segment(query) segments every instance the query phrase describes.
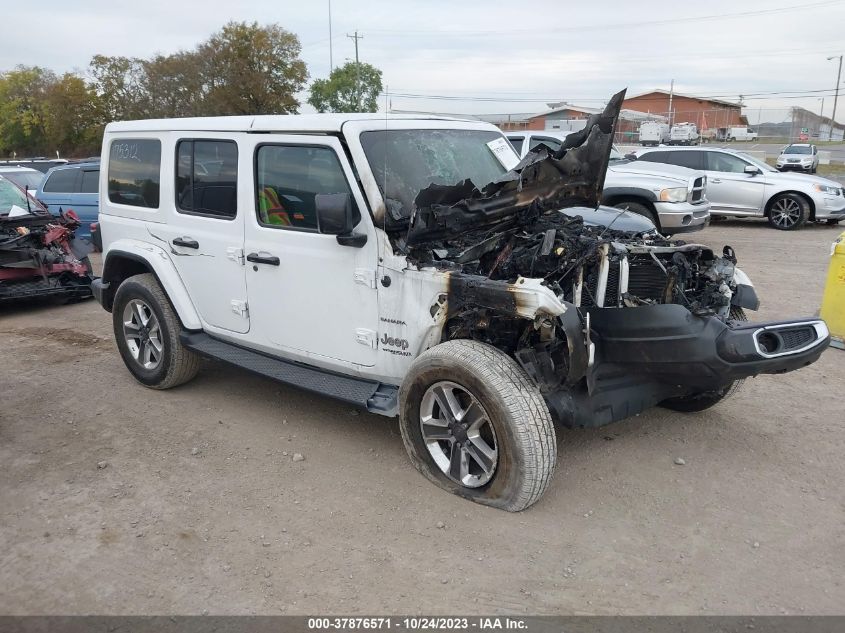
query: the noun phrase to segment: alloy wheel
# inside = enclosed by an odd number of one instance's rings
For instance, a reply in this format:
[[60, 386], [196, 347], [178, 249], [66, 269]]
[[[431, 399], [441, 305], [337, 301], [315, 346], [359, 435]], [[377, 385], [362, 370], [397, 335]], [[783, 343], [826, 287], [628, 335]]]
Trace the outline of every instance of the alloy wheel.
[[156, 369], [162, 361], [163, 355], [163, 346], [161, 329], [157, 317], [148, 304], [139, 299], [132, 299], [126, 305], [123, 312], [123, 329], [124, 337], [127, 347], [133, 358], [142, 368], [149, 370]]
[[799, 222], [802, 216], [802, 209], [800, 204], [795, 200], [791, 198], [781, 198], [774, 203], [770, 212], [773, 223], [777, 226], [783, 228], [791, 228]]
[[466, 388], [449, 381], [440, 381], [430, 386], [423, 395], [420, 406], [420, 427], [423, 441], [436, 464], [448, 478], [466, 487], [476, 488], [487, 484], [493, 476], [498, 462], [498, 448], [496, 434], [491, 421], [482, 405]]

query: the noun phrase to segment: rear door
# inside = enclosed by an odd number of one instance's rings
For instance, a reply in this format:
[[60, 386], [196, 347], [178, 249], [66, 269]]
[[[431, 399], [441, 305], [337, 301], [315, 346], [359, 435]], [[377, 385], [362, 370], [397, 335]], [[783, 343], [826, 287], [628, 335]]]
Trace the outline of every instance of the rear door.
[[75, 168], [62, 168], [51, 171], [42, 185], [38, 198], [47, 205], [52, 213], [57, 214], [62, 210], [66, 210], [71, 207], [74, 193], [78, 191], [79, 186], [80, 170]]
[[163, 192], [172, 193], [174, 199], [161, 202], [170, 213], [167, 223], [155, 225], [150, 234], [165, 242], [173, 263], [190, 292], [191, 298], [205, 326], [211, 331], [246, 333], [250, 327], [246, 293], [245, 270], [243, 255], [243, 220], [247, 211], [243, 202], [249, 202], [248, 193], [242, 193], [238, 184], [238, 174], [243, 169], [250, 171], [249, 158], [242, 162], [236, 139], [205, 133], [174, 137], [175, 165], [172, 173], [163, 175], [174, 183], [173, 188], [162, 188]]

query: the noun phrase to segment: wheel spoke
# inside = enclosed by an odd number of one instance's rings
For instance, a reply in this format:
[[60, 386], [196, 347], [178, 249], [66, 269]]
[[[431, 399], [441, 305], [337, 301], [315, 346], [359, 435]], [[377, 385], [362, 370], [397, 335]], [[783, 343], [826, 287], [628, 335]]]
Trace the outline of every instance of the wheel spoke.
[[427, 441], [441, 440], [452, 441], [453, 436], [449, 428], [445, 424], [443, 425], [432, 423], [423, 423], [422, 430], [423, 438]]
[[434, 396], [439, 406], [441, 414], [441, 418], [445, 418], [448, 421], [455, 421], [456, 417], [456, 412], [460, 410], [460, 406], [455, 398], [453, 390], [443, 386], [440, 386], [434, 389]]
[[466, 446], [466, 451], [471, 458], [481, 467], [485, 474], [491, 474], [495, 464], [496, 451], [491, 448], [481, 437], [476, 438], [471, 438], [469, 443]]
[[136, 301], [132, 301], [132, 309], [136, 320], [139, 326], [144, 326], [147, 324], [148, 318], [144, 313], [145, 311], [141, 304]]
[[463, 482], [465, 477], [468, 475], [468, 465], [467, 456], [465, 450], [456, 443], [451, 445], [451, 452], [449, 466], [449, 473], [456, 481]]

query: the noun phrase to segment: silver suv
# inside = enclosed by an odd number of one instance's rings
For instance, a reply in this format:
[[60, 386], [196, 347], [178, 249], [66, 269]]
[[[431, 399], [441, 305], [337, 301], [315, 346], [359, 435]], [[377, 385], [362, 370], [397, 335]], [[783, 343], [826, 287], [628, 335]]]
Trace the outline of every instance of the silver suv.
[[845, 191], [840, 183], [819, 177], [779, 172], [767, 164], [745, 153], [723, 148], [647, 148], [632, 153], [638, 160], [682, 166], [705, 171], [708, 178], [707, 196], [710, 200], [712, 216], [766, 217], [773, 228], [781, 230], [795, 230], [808, 221], [825, 221], [832, 225], [845, 219]]
[[819, 158], [816, 146], [811, 144], [790, 144], [783, 149], [776, 161], [776, 167], [778, 171], [795, 170], [811, 173], [816, 173], [819, 163]]

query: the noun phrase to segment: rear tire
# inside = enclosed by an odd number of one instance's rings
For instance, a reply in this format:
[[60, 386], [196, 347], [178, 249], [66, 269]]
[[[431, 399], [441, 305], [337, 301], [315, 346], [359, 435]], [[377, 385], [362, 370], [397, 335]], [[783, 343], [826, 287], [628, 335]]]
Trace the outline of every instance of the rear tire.
[[200, 358], [182, 345], [180, 340], [181, 324], [164, 291], [152, 274], [146, 273], [129, 277], [119, 286], [115, 295], [112, 313], [114, 334], [121, 357], [132, 375], [145, 386], [155, 389], [169, 389], [189, 381], [198, 373]]
[[[556, 466], [556, 438], [552, 419], [547, 406], [537, 387], [513, 359], [490, 345], [468, 340], [456, 340], [440, 344], [420, 355], [413, 363], [400, 390], [400, 428], [404, 444], [414, 466], [428, 479], [445, 490], [478, 503], [514, 512], [523, 510], [539, 500], [548, 486]], [[479, 429], [486, 434], [479, 438]]]
[[795, 230], [801, 227], [806, 221], [809, 216], [810, 210], [809, 204], [806, 199], [797, 194], [791, 193], [785, 193], [777, 196], [773, 199], [769, 206], [768, 213], [768, 220], [770, 225], [774, 228], [780, 230]]
[[[658, 404], [662, 407], [679, 412], [690, 413], [704, 411], [736, 393], [744, 383], [744, 378], [733, 382], [719, 389], [665, 400]], [[743, 308], [732, 306], [730, 310], [730, 319], [736, 321], [748, 321]]]

